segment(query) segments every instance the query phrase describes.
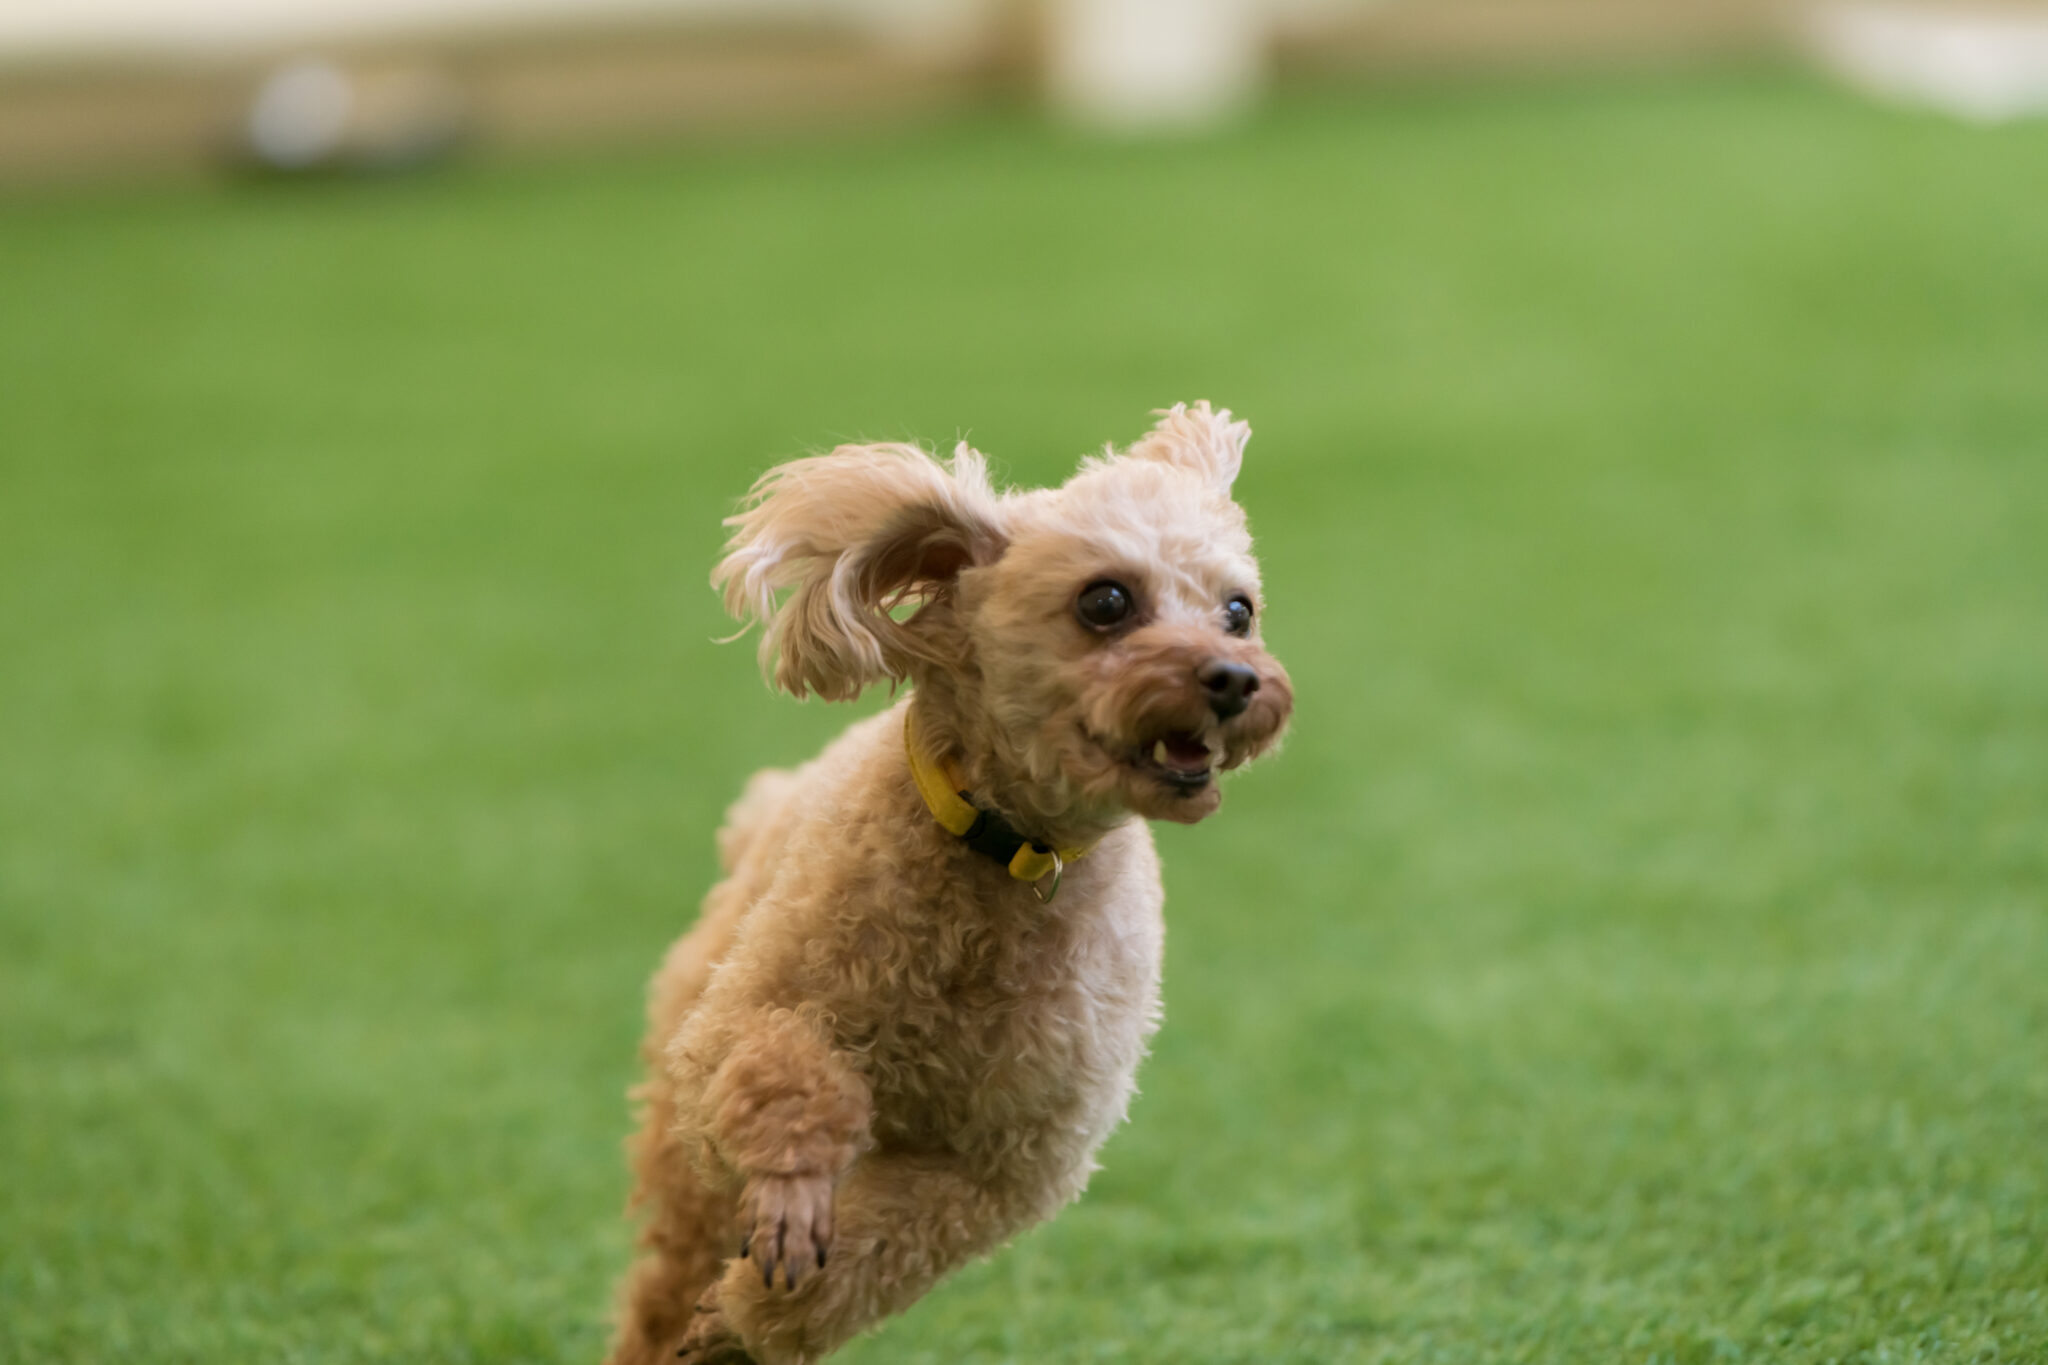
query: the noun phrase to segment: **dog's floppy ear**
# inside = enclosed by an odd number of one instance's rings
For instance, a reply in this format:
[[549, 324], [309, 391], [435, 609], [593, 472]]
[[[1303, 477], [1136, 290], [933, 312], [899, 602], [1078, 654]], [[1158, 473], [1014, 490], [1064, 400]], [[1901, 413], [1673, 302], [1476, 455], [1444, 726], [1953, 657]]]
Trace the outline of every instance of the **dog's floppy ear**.
[[1159, 412], [1160, 420], [1151, 431], [1126, 452], [1126, 458], [1149, 459], [1176, 465], [1202, 477], [1216, 491], [1227, 496], [1241, 466], [1243, 451], [1251, 433], [1248, 421], [1232, 421], [1229, 409], [1213, 411], [1205, 400], [1191, 405], [1179, 404]]
[[774, 468], [757, 482], [740, 512], [725, 522], [735, 529], [711, 578], [731, 614], [745, 623], [764, 622], [760, 653], [763, 671], [774, 684], [800, 697], [812, 692], [831, 701], [855, 698], [869, 683], [907, 678], [914, 661], [948, 662], [928, 616], [930, 606], [947, 599], [961, 570], [993, 561], [1004, 549], [1000, 503], [990, 484], [984, 458], [962, 442], [948, 467], [915, 445], [850, 445]]

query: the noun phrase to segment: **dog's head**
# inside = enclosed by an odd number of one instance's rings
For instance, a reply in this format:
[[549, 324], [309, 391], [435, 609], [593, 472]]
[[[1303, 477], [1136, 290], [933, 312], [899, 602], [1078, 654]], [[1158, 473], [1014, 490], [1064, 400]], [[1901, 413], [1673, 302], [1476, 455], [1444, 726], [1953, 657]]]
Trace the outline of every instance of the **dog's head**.
[[983, 457], [962, 444], [948, 469], [914, 446], [854, 446], [779, 466], [758, 483], [713, 578], [735, 616], [765, 621], [761, 660], [772, 681], [795, 694], [850, 699], [874, 681], [910, 679], [918, 689], [929, 735], [956, 752], [977, 793], [1037, 829], [1110, 822], [1126, 811], [1192, 823], [1217, 809], [1216, 772], [1236, 767], [1275, 744], [1292, 710], [1289, 677], [1261, 643], [1263, 597], [1243, 512], [1230, 496], [1250, 427], [1202, 404], [1175, 407], [1133, 448], [1090, 459], [1062, 488], [1000, 494], [990, 486]]

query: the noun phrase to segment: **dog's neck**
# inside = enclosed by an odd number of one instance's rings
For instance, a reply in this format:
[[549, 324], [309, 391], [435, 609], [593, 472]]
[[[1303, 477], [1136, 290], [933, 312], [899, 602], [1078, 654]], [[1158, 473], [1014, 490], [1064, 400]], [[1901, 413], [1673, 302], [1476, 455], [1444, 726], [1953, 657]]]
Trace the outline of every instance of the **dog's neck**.
[[1135, 817], [1120, 805], [1107, 806], [1085, 802], [1058, 776], [1041, 777], [1030, 772], [1021, 753], [990, 725], [973, 723], [951, 681], [925, 680], [913, 692], [908, 705], [915, 711], [917, 730], [935, 757], [948, 757], [959, 769], [974, 804], [996, 812], [1019, 833], [1048, 847], [1089, 848], [1112, 830]]

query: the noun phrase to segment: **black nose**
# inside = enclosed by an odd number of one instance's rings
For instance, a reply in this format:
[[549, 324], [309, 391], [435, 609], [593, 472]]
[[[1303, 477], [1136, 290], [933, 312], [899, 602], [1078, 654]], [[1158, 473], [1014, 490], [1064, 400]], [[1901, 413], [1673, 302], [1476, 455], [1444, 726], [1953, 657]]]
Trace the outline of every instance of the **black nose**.
[[1195, 670], [1197, 679], [1206, 690], [1211, 708], [1219, 719], [1227, 720], [1243, 712], [1249, 704], [1249, 699], [1259, 688], [1258, 674], [1248, 666], [1228, 660], [1212, 659]]

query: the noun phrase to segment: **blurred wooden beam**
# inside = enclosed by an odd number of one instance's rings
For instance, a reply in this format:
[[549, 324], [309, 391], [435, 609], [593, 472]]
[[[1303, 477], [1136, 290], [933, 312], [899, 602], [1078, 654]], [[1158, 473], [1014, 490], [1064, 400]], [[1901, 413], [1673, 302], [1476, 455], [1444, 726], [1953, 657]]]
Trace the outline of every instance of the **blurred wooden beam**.
[[[1007, 20], [991, 27], [978, 44], [922, 53], [877, 41], [875, 34], [791, 25], [715, 29], [674, 23], [412, 34], [401, 40], [331, 44], [312, 53], [354, 70], [427, 66], [446, 76], [467, 108], [470, 139], [484, 148], [575, 145], [888, 118], [970, 99], [994, 83], [1018, 80], [1044, 56], [1039, 0], [1007, 0]], [[1381, 0], [1311, 8], [1273, 33], [1280, 72], [1346, 73], [1502, 71], [1658, 62], [1784, 48], [1793, 0]], [[216, 58], [113, 59], [56, 66], [0, 67], [0, 183], [194, 170], [227, 162], [261, 75], [291, 53], [246, 53]]]
[[237, 93], [245, 84], [218, 71], [189, 67], [115, 64], [0, 75], [0, 181], [71, 179], [190, 167], [210, 158], [232, 133]]
[[1347, 17], [1277, 34], [1282, 69], [1327, 72], [1496, 72], [1646, 64], [1784, 50], [1796, 12], [1792, 0], [1382, 0]]
[[930, 55], [894, 49], [865, 35], [818, 30], [706, 30], [700, 27], [619, 27], [591, 31], [467, 33], [389, 43], [331, 44], [309, 52], [249, 53], [215, 59], [116, 60], [0, 70], [0, 183], [190, 172], [231, 162], [250, 101], [263, 75], [287, 57], [316, 55], [354, 73], [427, 68], [445, 77], [464, 103], [468, 142], [487, 149], [557, 146], [839, 124], [849, 119], [888, 119], [970, 98], [985, 82], [993, 55], [981, 52]]

